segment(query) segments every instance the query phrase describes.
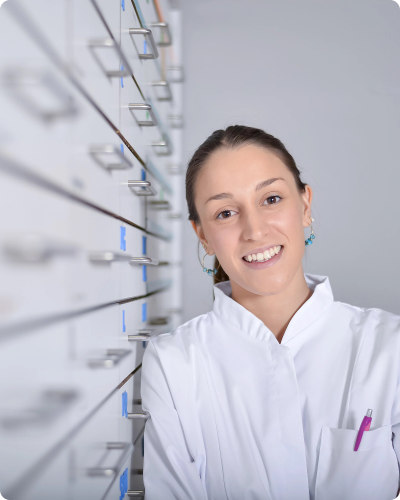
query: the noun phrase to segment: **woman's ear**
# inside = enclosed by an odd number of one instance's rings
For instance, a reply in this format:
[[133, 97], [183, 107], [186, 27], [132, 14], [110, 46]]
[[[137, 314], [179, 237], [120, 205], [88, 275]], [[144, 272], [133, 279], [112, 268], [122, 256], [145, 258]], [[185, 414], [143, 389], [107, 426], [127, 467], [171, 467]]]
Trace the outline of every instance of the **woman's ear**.
[[209, 250], [211, 250], [210, 246], [204, 235], [204, 232], [201, 226], [202, 225], [196, 225], [193, 220], [189, 221], [191, 222], [193, 229], [195, 232], [198, 238], [203, 245], [205, 245], [205, 248], [209, 254], [210, 255], [211, 255], [215, 252], [210, 253]]
[[303, 209], [303, 223], [304, 227], [308, 227], [310, 225], [311, 209], [311, 204], [313, 196], [313, 192], [311, 187], [310, 187], [307, 183], [305, 187], [305, 191], [302, 195]]

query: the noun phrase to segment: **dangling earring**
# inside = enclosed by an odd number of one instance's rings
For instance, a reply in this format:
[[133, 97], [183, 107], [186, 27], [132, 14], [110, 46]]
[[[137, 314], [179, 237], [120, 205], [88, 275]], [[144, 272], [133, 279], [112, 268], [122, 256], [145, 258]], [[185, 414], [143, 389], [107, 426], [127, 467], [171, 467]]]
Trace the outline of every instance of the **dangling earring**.
[[[206, 269], [208, 268], [204, 267], [204, 259], [206, 255], [208, 255], [207, 251], [206, 253], [203, 257], [202, 265], [204, 273], [205, 272], [207, 272], [208, 275], [213, 275], [213, 273], [216, 274], [219, 267], [220, 267], [220, 262], [218, 268], [210, 269]], [[205, 245], [202, 243], [203, 248], [205, 249]]]
[[311, 233], [308, 239], [304, 241], [306, 246], [311, 244], [314, 242], [312, 241], [315, 237], [315, 236], [313, 232], [312, 226], [312, 222], [314, 222], [314, 219], [311, 217], [310, 216], [311, 221], [309, 225], [310, 227], [311, 225]]

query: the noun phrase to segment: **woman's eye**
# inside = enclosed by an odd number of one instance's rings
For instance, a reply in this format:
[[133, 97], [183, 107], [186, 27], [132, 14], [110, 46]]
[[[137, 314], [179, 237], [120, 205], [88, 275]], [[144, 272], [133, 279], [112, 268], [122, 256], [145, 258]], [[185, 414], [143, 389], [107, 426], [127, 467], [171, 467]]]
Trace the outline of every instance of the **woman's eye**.
[[[271, 196], [266, 199], [267, 200], [274, 199], [278, 198], [281, 199], [281, 197], [277, 195], [273, 195], [275, 196]], [[278, 202], [275, 202], [271, 204], [275, 204]]]
[[226, 219], [230, 217], [220, 217], [222, 213], [223, 214], [224, 214], [232, 212], [232, 210], [226, 210], [224, 211], [223, 211], [220, 213], [219, 214], [216, 218], [217, 219]]
[[[231, 217], [227, 216], [229, 217], [221, 217], [222, 214], [229, 214], [234, 211], [230, 210], [223, 210], [225, 211], [220, 212], [216, 218], [217, 219], [226, 219]], [[271, 196], [266, 199], [267, 200], [279, 198], [279, 200], [282, 199], [280, 196], [276, 195], [272, 196]], [[277, 204], [278, 202], [276, 201], [268, 204]]]

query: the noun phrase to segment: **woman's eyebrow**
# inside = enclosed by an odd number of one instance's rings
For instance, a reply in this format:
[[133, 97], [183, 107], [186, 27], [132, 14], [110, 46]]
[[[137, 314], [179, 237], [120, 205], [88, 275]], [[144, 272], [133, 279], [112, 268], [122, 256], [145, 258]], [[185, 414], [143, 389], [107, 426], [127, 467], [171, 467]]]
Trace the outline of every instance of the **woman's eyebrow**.
[[[255, 191], [258, 191], [263, 188], [269, 185], [278, 180], [286, 180], [283, 178], [280, 177], [276, 178], [271, 178], [267, 180], [263, 181], [257, 185]], [[205, 203], [205, 204], [209, 201], [214, 200], [218, 200], [228, 198], [233, 198], [233, 194], [224, 192], [225, 193], [220, 193], [216, 195], [211, 196]]]

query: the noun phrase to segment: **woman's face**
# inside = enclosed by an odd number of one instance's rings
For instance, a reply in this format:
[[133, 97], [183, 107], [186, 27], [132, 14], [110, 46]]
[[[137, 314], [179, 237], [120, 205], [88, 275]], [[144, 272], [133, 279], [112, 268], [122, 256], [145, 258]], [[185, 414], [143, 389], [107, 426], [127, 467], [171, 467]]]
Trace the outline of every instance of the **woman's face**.
[[[298, 192], [293, 175], [281, 160], [272, 152], [257, 145], [245, 145], [238, 149], [222, 148], [212, 153], [200, 172], [195, 184], [195, 203], [200, 219], [200, 226], [191, 223], [199, 238], [205, 245], [209, 255], [215, 254], [231, 281], [252, 293], [259, 295], [277, 294], [285, 288], [302, 268], [301, 263], [305, 248], [303, 228], [310, 225], [312, 190], [307, 184], [304, 195]], [[262, 252], [270, 247], [280, 245], [282, 248], [269, 264], [247, 263], [242, 257]]]

